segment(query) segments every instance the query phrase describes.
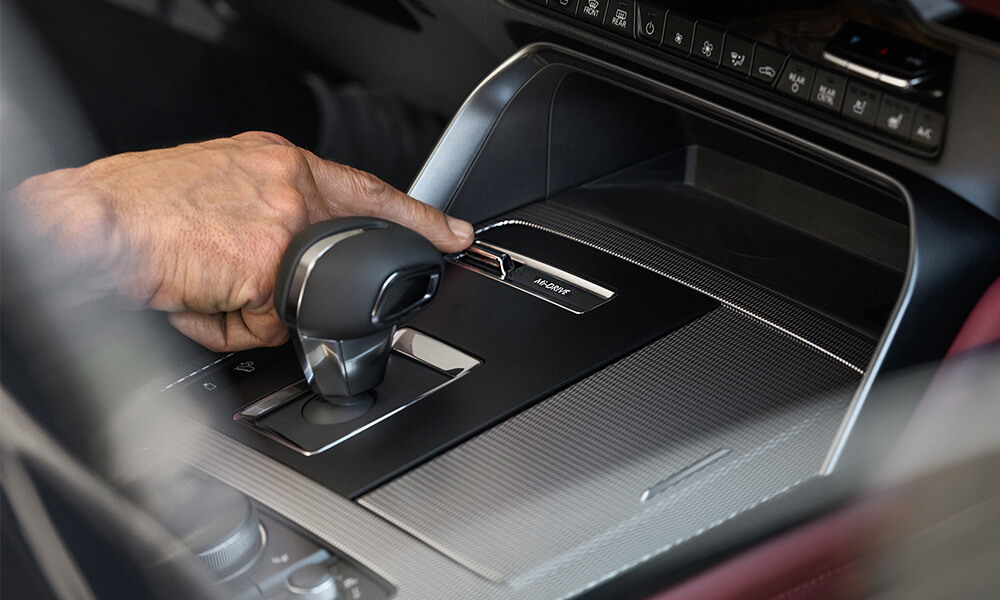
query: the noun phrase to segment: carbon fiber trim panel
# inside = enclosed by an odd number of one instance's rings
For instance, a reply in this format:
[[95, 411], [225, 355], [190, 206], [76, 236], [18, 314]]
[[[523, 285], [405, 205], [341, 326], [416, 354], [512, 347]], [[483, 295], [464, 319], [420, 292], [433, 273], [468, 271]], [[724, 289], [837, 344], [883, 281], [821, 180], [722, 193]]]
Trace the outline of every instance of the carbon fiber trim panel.
[[621, 229], [545, 203], [534, 203], [490, 222], [484, 229], [516, 223], [542, 228], [597, 248], [654, 271], [678, 282], [694, 288], [774, 325], [830, 353], [832, 357], [842, 360], [863, 374], [874, 350], [875, 342], [831, 320], [715, 267]]
[[[861, 376], [826, 354], [732, 308], [722, 307], [360, 499], [360, 503], [488, 579], [531, 592], [533, 597], [561, 597], [578, 591], [697, 535], [817, 474]], [[681, 473], [687, 473], [644, 503], [643, 492]]]

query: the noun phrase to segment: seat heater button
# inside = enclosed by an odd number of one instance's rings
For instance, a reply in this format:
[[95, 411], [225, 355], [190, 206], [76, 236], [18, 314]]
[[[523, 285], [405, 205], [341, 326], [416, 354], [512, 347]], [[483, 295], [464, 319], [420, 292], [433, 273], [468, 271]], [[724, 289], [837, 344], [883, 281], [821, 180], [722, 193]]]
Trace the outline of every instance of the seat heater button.
[[916, 104], [904, 101], [898, 98], [888, 95], [884, 95], [874, 127], [879, 130], [901, 139], [908, 141], [913, 128]]
[[851, 120], [870, 126], [874, 125], [881, 99], [882, 93], [876, 89], [851, 80], [848, 83], [843, 105], [841, 111], [841, 115]]

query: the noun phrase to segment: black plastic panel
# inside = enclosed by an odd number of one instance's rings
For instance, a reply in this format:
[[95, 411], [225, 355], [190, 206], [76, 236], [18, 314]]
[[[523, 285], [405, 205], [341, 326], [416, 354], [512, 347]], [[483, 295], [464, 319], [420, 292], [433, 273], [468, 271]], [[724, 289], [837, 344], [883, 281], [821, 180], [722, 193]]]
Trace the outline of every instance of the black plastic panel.
[[[563, 238], [527, 227], [511, 226], [488, 230], [481, 238], [585, 278], [617, 292], [611, 301], [580, 315], [463, 267], [449, 264], [436, 301], [407, 326], [426, 333], [482, 360], [483, 364], [446, 387], [388, 419], [321, 454], [305, 457], [234, 421], [232, 416], [242, 407], [301, 377], [294, 355], [286, 349], [238, 355], [176, 388], [178, 409], [200, 414], [216, 429], [287, 464], [342, 495], [354, 497], [410, 467], [677, 328], [717, 306], [717, 301], [617, 258]], [[252, 359], [261, 371], [230, 382], [233, 367]], [[228, 387], [206, 391], [202, 384], [212, 378], [222, 381], [225, 376]]]

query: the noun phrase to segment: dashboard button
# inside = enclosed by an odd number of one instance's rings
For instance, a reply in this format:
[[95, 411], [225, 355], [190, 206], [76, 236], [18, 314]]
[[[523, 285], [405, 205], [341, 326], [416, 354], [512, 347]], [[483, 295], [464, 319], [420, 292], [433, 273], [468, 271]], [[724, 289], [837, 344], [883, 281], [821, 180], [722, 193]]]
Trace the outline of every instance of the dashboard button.
[[754, 47], [754, 43], [750, 41], [731, 34], [726, 34], [721, 62], [721, 67], [735, 74], [740, 75], [745, 78], [750, 75], [750, 71], [753, 59]]
[[926, 108], [919, 107], [916, 112], [913, 129], [910, 140], [912, 145], [929, 150], [934, 150], [940, 145], [944, 126], [944, 115]]
[[782, 93], [789, 95], [804, 101], [808, 101], [815, 73], [815, 68], [807, 63], [796, 59], [789, 59], [779, 80], [777, 86], [777, 90]]
[[603, 25], [607, 12], [609, 0], [582, 0], [577, 14], [582, 18], [593, 22], [597, 24]]
[[841, 115], [851, 120], [870, 126], [874, 125], [881, 99], [881, 91], [849, 79], [841, 111]]
[[612, 0], [609, 5], [608, 12], [604, 22], [605, 28], [625, 36], [634, 37], [633, 29], [634, 11], [635, 6], [633, 1], [616, 0]]
[[572, 14], [576, 14], [579, 3], [579, 0], [551, 0], [547, 5], [558, 10]]
[[847, 78], [822, 69], [818, 69], [816, 73], [815, 80], [810, 98], [811, 103], [822, 108], [830, 110], [839, 114], [845, 96], [847, 83]]
[[686, 56], [691, 53], [693, 43], [695, 24], [695, 20], [676, 14], [671, 11], [667, 16], [662, 45], [663, 47], [680, 53]]
[[717, 27], [711, 26], [698, 22], [695, 28], [692, 56], [701, 61], [709, 63], [715, 66], [719, 65], [722, 57], [725, 32]]
[[637, 31], [639, 39], [655, 46], [659, 46], [663, 38], [663, 34], [665, 25], [665, 11], [656, 7], [652, 7], [642, 3], [637, 3]]
[[750, 72], [751, 79], [767, 85], [772, 86], [777, 79], [789, 55], [785, 53], [758, 44], [755, 49]]
[[884, 95], [881, 104], [875, 124], [876, 129], [905, 140], [909, 140], [914, 121], [917, 105], [889, 95]]

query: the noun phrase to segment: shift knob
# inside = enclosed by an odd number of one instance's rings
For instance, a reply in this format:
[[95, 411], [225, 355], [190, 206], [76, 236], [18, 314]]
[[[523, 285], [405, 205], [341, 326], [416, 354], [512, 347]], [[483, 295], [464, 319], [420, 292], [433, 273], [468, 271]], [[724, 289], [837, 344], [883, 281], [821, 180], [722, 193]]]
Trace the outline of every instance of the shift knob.
[[443, 271], [443, 257], [429, 241], [410, 229], [382, 219], [361, 217], [351, 217], [316, 223], [295, 236], [285, 252], [276, 276], [275, 305], [278, 315], [288, 327], [306, 379], [317, 394], [334, 403], [352, 404], [355, 397], [376, 387], [383, 379], [396, 327], [428, 305], [436, 293]]

